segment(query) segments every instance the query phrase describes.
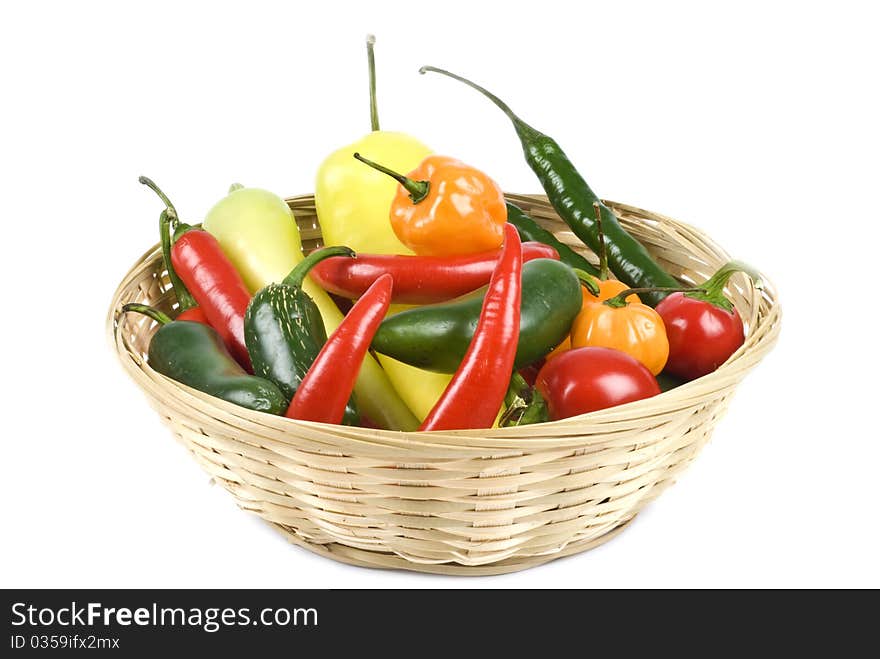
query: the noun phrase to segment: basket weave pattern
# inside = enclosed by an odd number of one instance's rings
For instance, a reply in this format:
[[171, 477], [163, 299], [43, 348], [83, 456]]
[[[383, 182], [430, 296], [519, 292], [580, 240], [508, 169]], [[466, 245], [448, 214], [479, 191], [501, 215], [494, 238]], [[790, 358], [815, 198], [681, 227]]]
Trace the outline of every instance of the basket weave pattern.
[[[769, 281], [760, 292], [742, 274], [733, 276], [727, 292], [746, 324], [747, 339], [743, 347], [715, 373], [653, 398], [562, 421], [517, 428], [431, 433], [402, 433], [301, 422], [250, 411], [206, 395], [159, 375], [146, 364], [146, 353], [156, 324], [141, 315], [118, 313], [125, 302], [147, 303], [172, 314], [175, 303], [157, 245], [141, 257], [119, 285], [108, 316], [108, 331], [123, 366], [180, 441], [211, 476], [234, 496], [240, 507], [260, 515], [297, 544], [340, 561], [366, 566], [476, 575], [511, 572], [591, 548], [613, 537], [650, 501], [662, 493], [697, 455], [725, 410], [735, 387], [772, 347], [779, 333], [780, 309]], [[686, 282], [702, 281], [729, 259], [725, 252], [700, 231], [666, 217], [609, 201], [622, 223], [670, 273]], [[543, 196], [507, 195], [568, 245], [580, 245]], [[307, 249], [321, 244], [312, 196], [290, 198]]]

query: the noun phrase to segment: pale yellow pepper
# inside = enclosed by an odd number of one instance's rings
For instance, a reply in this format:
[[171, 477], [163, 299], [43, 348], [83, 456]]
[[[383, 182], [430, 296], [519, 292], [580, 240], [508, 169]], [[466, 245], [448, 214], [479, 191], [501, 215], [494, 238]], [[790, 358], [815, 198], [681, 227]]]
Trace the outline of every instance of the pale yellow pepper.
[[[217, 239], [226, 255], [237, 269], [252, 293], [273, 282], [280, 282], [303, 258], [300, 234], [292, 211], [283, 199], [266, 190], [233, 186], [228, 195], [217, 203], [208, 213], [202, 226]], [[383, 427], [396, 430], [414, 430], [420, 425], [407, 406], [397, 394], [389, 379], [374, 358], [368, 355], [362, 365], [355, 387], [355, 394], [359, 408], [372, 420]], [[341, 323], [343, 315], [327, 294], [307, 277], [303, 288], [312, 298], [320, 310], [328, 336]]]
[[[388, 254], [413, 254], [395, 235], [390, 222], [390, 207], [399, 183], [353, 158], [355, 152], [397, 171], [406, 173], [416, 168], [431, 150], [415, 138], [403, 133], [380, 131], [375, 99], [375, 69], [373, 60], [372, 37], [367, 38], [369, 64], [372, 131], [359, 140], [336, 151], [326, 158], [318, 170], [315, 191], [316, 208], [324, 243], [328, 245], [346, 245], [359, 253]], [[421, 422], [442, 394], [452, 376], [424, 371], [382, 355], [377, 356], [393, 386]], [[388, 313], [392, 314], [403, 308], [398, 306]]]

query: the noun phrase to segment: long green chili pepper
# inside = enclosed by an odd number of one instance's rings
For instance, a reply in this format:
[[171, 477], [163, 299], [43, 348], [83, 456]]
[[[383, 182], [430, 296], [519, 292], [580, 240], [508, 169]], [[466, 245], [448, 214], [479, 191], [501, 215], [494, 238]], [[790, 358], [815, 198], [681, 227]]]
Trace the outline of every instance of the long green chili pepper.
[[[483, 94], [505, 113], [512, 122], [522, 144], [526, 160], [539, 179], [550, 201], [560, 216], [578, 237], [593, 250], [597, 251], [599, 243], [595, 224], [593, 202], [600, 202], [603, 224], [610, 267], [620, 280], [632, 287], [674, 287], [680, 284], [655, 262], [642, 245], [622, 228], [613, 212], [597, 197], [555, 141], [527, 124], [514, 114], [508, 105], [486, 89], [456, 74], [431, 66], [423, 66], [419, 73], [436, 72], [462, 82]], [[655, 306], [664, 296], [663, 292], [646, 293], [645, 301]]]
[[585, 258], [576, 252], [572, 248], [558, 240], [553, 234], [540, 226], [520, 208], [513, 203], [507, 202], [508, 222], [515, 226], [523, 242], [530, 241], [539, 242], [552, 247], [557, 251], [561, 261], [574, 268], [585, 271], [595, 276], [599, 276], [599, 270]]

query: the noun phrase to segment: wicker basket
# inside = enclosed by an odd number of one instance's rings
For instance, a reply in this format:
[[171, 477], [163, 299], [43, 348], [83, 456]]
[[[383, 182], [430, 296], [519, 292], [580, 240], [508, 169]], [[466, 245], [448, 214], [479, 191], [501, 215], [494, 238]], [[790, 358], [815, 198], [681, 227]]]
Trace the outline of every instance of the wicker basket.
[[[742, 275], [735, 275], [727, 291], [746, 324], [746, 344], [716, 372], [653, 398], [561, 421], [517, 428], [437, 433], [402, 433], [301, 422], [250, 411], [203, 394], [157, 374], [144, 359], [156, 324], [141, 315], [118, 313], [124, 303], [142, 301], [169, 312], [175, 304], [157, 245], [142, 256], [118, 286], [109, 312], [108, 331], [124, 367], [168, 425], [206, 471], [234, 496], [240, 507], [260, 515], [294, 543], [331, 558], [356, 565], [449, 574], [482, 575], [512, 572], [588, 549], [612, 538], [647, 504], [667, 488], [705, 445], [738, 383], [774, 345], [779, 332], [780, 310], [773, 287], [767, 282], [760, 292]], [[660, 215], [608, 201], [623, 222], [669, 272], [687, 282], [702, 281], [729, 257], [700, 231]], [[567, 244], [579, 244], [542, 196], [508, 195]], [[312, 196], [290, 198], [306, 248], [321, 245]]]

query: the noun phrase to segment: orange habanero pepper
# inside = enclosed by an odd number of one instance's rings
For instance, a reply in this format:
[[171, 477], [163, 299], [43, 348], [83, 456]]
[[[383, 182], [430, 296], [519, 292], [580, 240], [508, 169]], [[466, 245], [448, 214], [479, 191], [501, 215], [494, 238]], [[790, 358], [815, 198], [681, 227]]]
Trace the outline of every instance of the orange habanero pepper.
[[394, 232], [403, 243], [418, 255], [439, 256], [460, 255], [499, 249], [503, 241], [507, 212], [503, 193], [497, 184], [483, 172], [448, 156], [429, 155], [407, 177], [394, 172], [355, 153], [355, 158], [395, 179], [400, 183], [391, 206], [390, 219]]

